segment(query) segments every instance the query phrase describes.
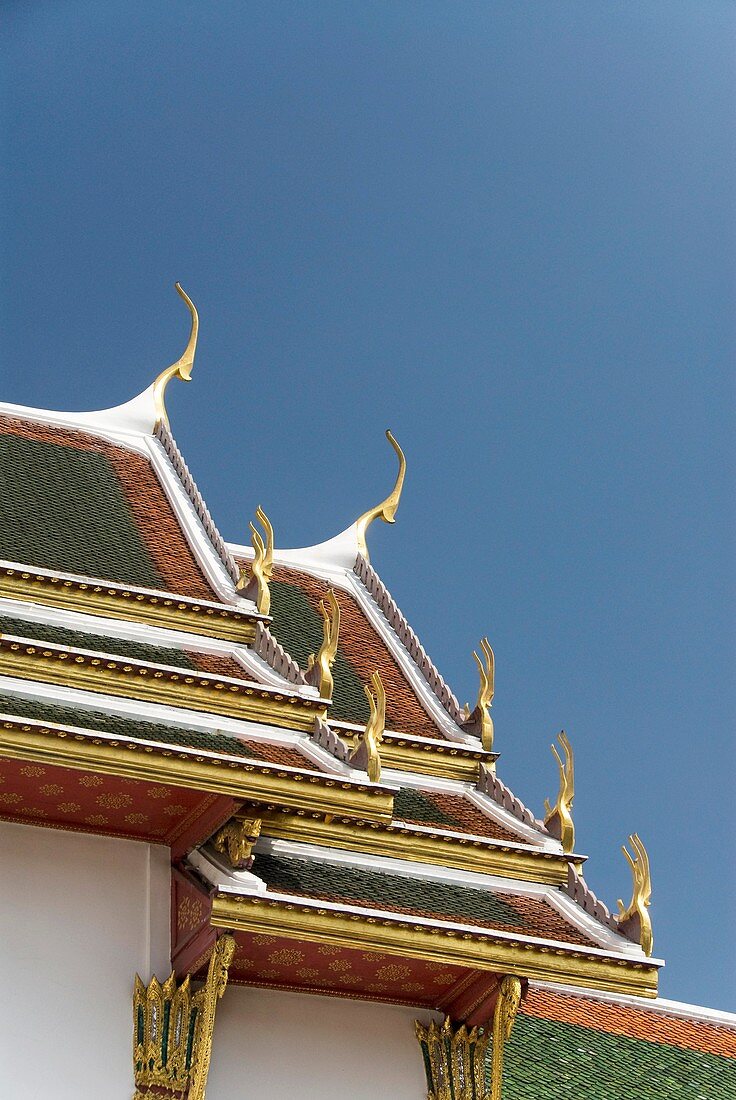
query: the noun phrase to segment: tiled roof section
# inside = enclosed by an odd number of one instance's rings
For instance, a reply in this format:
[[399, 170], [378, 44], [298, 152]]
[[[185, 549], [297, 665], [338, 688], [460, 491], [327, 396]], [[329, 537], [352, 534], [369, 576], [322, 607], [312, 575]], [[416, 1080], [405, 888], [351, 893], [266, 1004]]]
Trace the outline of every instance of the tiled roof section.
[[253, 870], [258, 876], [266, 881], [271, 891], [413, 915], [573, 943], [589, 945], [591, 941], [569, 925], [542, 900], [503, 894], [443, 882], [429, 881], [416, 877], [369, 871], [355, 867], [258, 853]]
[[75, 726], [87, 730], [95, 730], [124, 738], [139, 739], [220, 753], [309, 770], [317, 770], [316, 765], [296, 749], [283, 745], [245, 740], [215, 731], [199, 731], [171, 725], [113, 715], [103, 712], [29, 699], [23, 697], [0, 695], [0, 715], [18, 716], [53, 725]]
[[250, 679], [244, 669], [236, 660], [226, 655], [206, 654], [177, 648], [156, 646], [111, 636], [101, 635], [0, 615], [0, 633], [82, 649], [153, 663], [173, 666], [241, 679]]
[[530, 990], [504, 1050], [504, 1100], [626, 1100], [731, 1100], [736, 1094], [736, 1064], [733, 1031], [619, 1004], [604, 1004], [591, 999], [561, 996], [547, 991]]
[[597, 898], [586, 882], [583, 876], [573, 864], [568, 864], [568, 880], [566, 888], [567, 894], [587, 913], [614, 931], [626, 935], [619, 926], [617, 921], [606, 905]]
[[736, 1029], [698, 1020], [685, 1018], [650, 1008], [605, 1001], [538, 988], [530, 988], [523, 1007], [526, 1014], [559, 1022], [579, 1025], [652, 1042], [665, 1043], [685, 1049], [700, 1051], [736, 1058]]
[[135, 586], [162, 589], [198, 599], [215, 598], [180, 528], [165, 493], [150, 463], [143, 456], [83, 432], [4, 416], [0, 420], [0, 488], [4, 503], [0, 525], [0, 556], [13, 561]]
[[360, 579], [403, 645], [407, 650], [434, 693], [451, 718], [459, 724], [465, 719], [457, 699], [430, 659], [416, 635], [383, 582], [364, 557], [360, 553], [355, 562], [354, 573]]
[[480, 810], [461, 795], [455, 795], [432, 791], [420, 791], [405, 787], [400, 790], [394, 801], [394, 819], [422, 825], [435, 825], [440, 828], [506, 841], [519, 842], [519, 837], [506, 829]]
[[[386, 728], [405, 734], [434, 738], [443, 736], [422, 706], [387, 646], [367, 619], [354, 598], [338, 587], [335, 591], [341, 613], [340, 643], [333, 671], [336, 686], [330, 718], [363, 724], [368, 720], [369, 711], [363, 687], [375, 670], [380, 672], [387, 694]], [[271, 586], [273, 623], [271, 630], [303, 669], [310, 653], [318, 651], [322, 638], [322, 620], [317, 607], [329, 588], [328, 583], [298, 571], [281, 567], [275, 570]]]

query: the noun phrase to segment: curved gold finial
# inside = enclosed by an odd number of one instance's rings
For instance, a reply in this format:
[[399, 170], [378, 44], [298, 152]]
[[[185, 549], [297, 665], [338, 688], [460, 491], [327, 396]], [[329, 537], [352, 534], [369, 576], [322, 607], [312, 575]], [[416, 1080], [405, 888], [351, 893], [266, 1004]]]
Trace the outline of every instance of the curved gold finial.
[[522, 986], [519, 977], [507, 975], [501, 981], [493, 1017], [493, 1036], [491, 1070], [491, 1090], [488, 1100], [502, 1100], [502, 1086], [504, 1045], [510, 1039], [513, 1025], [522, 1002]]
[[385, 730], [386, 698], [385, 691], [379, 672], [375, 671], [371, 677], [372, 691], [368, 685], [363, 685], [370, 709], [370, 715], [364, 731], [351, 757], [351, 763], [366, 770], [370, 781], [374, 783], [380, 782], [381, 774], [380, 746]]
[[334, 590], [329, 589], [325, 601], [321, 600], [319, 605], [323, 620], [323, 640], [318, 654], [311, 653], [308, 659], [307, 682], [317, 686], [322, 699], [331, 699], [334, 691], [334, 682], [332, 671], [338, 648], [340, 625], [340, 608]]
[[639, 942], [646, 956], [651, 956], [653, 949], [653, 936], [651, 918], [648, 911], [651, 901], [651, 879], [648, 853], [638, 834], [630, 834], [629, 839], [635, 854], [632, 858], [625, 844], [621, 848], [631, 868], [633, 881], [632, 899], [628, 907], [624, 909], [622, 899], [618, 900], [619, 912], [616, 918], [619, 926], [628, 925], [626, 933], [631, 932], [633, 938]]
[[356, 522], [359, 551], [365, 559], [369, 561], [369, 554], [366, 541], [366, 533], [369, 526], [375, 519], [380, 518], [387, 523], [394, 523], [402, 491], [406, 469], [406, 460], [403, 452], [390, 430], [386, 430], [386, 436], [397, 455], [399, 462], [399, 468], [393, 490], [383, 502], [361, 515]]
[[163, 422], [168, 428], [169, 422], [165, 407], [165, 391], [170, 379], [177, 376], [184, 381], [190, 381], [195, 356], [199, 324], [197, 311], [193, 303], [177, 281], [175, 288], [188, 307], [191, 315], [191, 326], [189, 339], [183, 355], [173, 364], [158, 375], [154, 382], [153, 393], [156, 412], [156, 424]]
[[547, 812], [544, 823], [552, 834], [560, 840], [565, 853], [570, 853], [574, 850], [575, 830], [571, 812], [574, 798], [574, 758], [572, 748], [566, 733], [563, 731], [557, 736], [565, 757], [564, 764], [555, 744], [550, 746], [557, 761], [560, 775], [560, 785], [556, 803], [553, 809], [550, 805], [549, 800], [545, 799], [545, 808]]
[[259, 506], [255, 514], [266, 534], [266, 541], [252, 522], [249, 525], [252, 535], [251, 540], [254, 550], [254, 557], [249, 572], [244, 568], [236, 585], [236, 589], [255, 602], [260, 614], [269, 615], [271, 601], [269, 585], [273, 570], [274, 535], [273, 528], [263, 509]]
[[462, 727], [481, 738], [483, 749], [489, 752], [493, 750], [494, 727], [490, 712], [495, 690], [495, 655], [486, 636], [479, 642], [483, 658], [474, 650], [473, 656], [478, 667], [480, 680], [477, 701], [472, 713], [468, 704], [465, 705], [465, 720]]

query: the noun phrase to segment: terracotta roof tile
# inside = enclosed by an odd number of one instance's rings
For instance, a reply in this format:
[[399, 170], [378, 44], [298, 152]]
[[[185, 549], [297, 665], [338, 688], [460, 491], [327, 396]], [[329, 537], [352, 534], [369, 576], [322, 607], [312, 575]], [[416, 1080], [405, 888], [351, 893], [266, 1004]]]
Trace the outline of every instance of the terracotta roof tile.
[[141, 455], [83, 432], [4, 416], [0, 420], [0, 481], [4, 498], [11, 501], [0, 526], [0, 556], [27, 564], [145, 587], [160, 588], [198, 599], [211, 599], [215, 596], [204, 576], [180, 528], [165, 493], [150, 463]]
[[396, 819], [416, 824], [427, 825], [435, 825], [440, 828], [501, 840], [519, 842], [519, 836], [508, 830], [483, 813], [472, 803], [461, 795], [455, 795], [432, 791], [418, 791], [412, 788], [401, 788], [394, 805], [394, 815]]
[[[369, 714], [362, 688], [376, 669], [380, 672], [387, 694], [387, 728], [401, 733], [438, 739], [443, 736], [425, 710], [385, 643], [368, 620], [352, 595], [337, 587], [335, 591], [341, 611], [340, 649], [338, 655], [344, 662], [341, 668], [337, 661], [334, 671], [336, 688], [331, 717], [364, 724]], [[330, 586], [326, 582], [295, 570], [279, 567], [273, 572], [276, 583], [272, 588], [274, 621], [271, 629], [289, 652], [305, 667], [308, 653], [319, 648], [322, 635], [318, 605]], [[289, 588], [303, 594], [307, 601], [297, 601], [285, 590]]]

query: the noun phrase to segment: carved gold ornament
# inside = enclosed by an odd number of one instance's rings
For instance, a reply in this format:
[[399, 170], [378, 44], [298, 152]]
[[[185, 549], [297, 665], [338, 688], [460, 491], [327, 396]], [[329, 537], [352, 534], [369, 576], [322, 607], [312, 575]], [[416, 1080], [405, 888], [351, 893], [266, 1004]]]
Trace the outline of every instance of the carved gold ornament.
[[227, 855], [233, 867], [238, 868], [243, 867], [250, 859], [253, 846], [260, 835], [262, 822], [260, 818], [232, 819], [216, 833], [213, 842], [215, 849]]
[[[501, 1100], [504, 1044], [509, 1038], [521, 1001], [521, 983], [518, 978], [507, 976], [501, 981], [493, 1021], [492, 1034], [480, 1027], [469, 1029], [463, 1024], [455, 1030], [448, 1016], [441, 1025], [433, 1022], [426, 1026], [415, 1021], [415, 1031], [423, 1056], [428, 1089], [427, 1100]], [[491, 1053], [491, 1080], [487, 1083], [486, 1064], [489, 1052]]]
[[273, 570], [274, 536], [273, 527], [260, 505], [255, 513], [266, 535], [265, 541], [260, 532], [252, 522], [249, 524], [251, 532], [251, 540], [254, 551], [254, 558], [250, 566], [250, 572], [243, 570], [237, 584], [237, 590], [242, 592], [248, 598], [254, 600], [260, 614], [269, 615], [271, 599], [269, 585]]
[[158, 375], [154, 382], [153, 389], [153, 395], [157, 420], [157, 424], [163, 422], [165, 426], [169, 428], [169, 422], [165, 407], [165, 392], [169, 381], [175, 376], [184, 381], [190, 381], [195, 356], [198, 334], [198, 316], [196, 308], [191, 300], [177, 281], [175, 288], [188, 307], [191, 315], [191, 326], [189, 339], [183, 355], [173, 364]]
[[388, 523], [394, 523], [403, 487], [406, 469], [406, 461], [404, 453], [392, 434], [390, 430], [386, 430], [386, 436], [397, 455], [399, 462], [399, 468], [393, 490], [385, 500], [359, 517], [356, 522], [358, 547], [361, 555], [368, 561], [369, 555], [366, 539], [366, 533], [368, 528], [375, 519], [379, 518]]
[[334, 590], [327, 591], [326, 600], [321, 600], [319, 606], [323, 621], [323, 640], [318, 655], [309, 655], [306, 679], [309, 684], [318, 687], [321, 699], [331, 699], [334, 691], [334, 682], [332, 671], [337, 652], [340, 628], [340, 608]]
[[371, 783], [380, 783], [381, 771], [380, 745], [384, 735], [385, 728], [386, 696], [380, 674], [376, 670], [371, 676], [372, 691], [368, 685], [363, 685], [370, 709], [370, 717], [350, 759], [352, 765], [366, 770]]
[[483, 749], [489, 752], [493, 751], [494, 727], [490, 712], [495, 690], [495, 656], [487, 637], [483, 637], [480, 643], [482, 659], [475, 650], [473, 654], [479, 673], [479, 690], [475, 707], [471, 713], [468, 703], [465, 707], [465, 720], [462, 728], [480, 737]]
[[204, 1100], [210, 1061], [216, 1006], [226, 987], [229, 967], [235, 951], [235, 942], [232, 936], [225, 935], [218, 940], [213, 949], [204, 986], [196, 992], [192, 993], [189, 976], [177, 987], [174, 972], [162, 986], [154, 977], [147, 987], [136, 974], [133, 1007], [135, 1100], [152, 1100], [164, 1089], [167, 1095], [187, 1093], [187, 1100]]
[[648, 853], [638, 834], [630, 834], [629, 841], [635, 853], [633, 857], [624, 844], [622, 850], [631, 868], [633, 881], [632, 900], [624, 910], [622, 899], [618, 899], [619, 913], [616, 918], [620, 927], [627, 925], [633, 936], [640, 944], [646, 956], [651, 957], [653, 949], [653, 936], [651, 918], [648, 910], [651, 903], [651, 879]]
[[546, 816], [544, 822], [552, 835], [559, 839], [566, 854], [574, 851], [575, 831], [572, 815], [572, 809], [574, 797], [574, 760], [572, 748], [565, 732], [561, 731], [557, 738], [565, 756], [564, 764], [555, 744], [550, 745], [558, 764], [560, 781], [556, 805], [551, 807], [549, 800], [545, 799]]

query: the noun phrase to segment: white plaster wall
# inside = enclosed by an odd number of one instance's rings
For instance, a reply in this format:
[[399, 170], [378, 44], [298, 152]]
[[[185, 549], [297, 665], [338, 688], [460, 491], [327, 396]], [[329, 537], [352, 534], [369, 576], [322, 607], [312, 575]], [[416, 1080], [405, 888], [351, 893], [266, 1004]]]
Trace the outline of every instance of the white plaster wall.
[[169, 851], [165, 847], [0, 822], [0, 1096], [5, 1100], [128, 1100], [135, 1092], [132, 1071], [132, 989], [136, 970], [147, 981], [152, 972], [165, 979], [169, 972]]
[[206, 1100], [393, 1100], [425, 1100], [427, 1091], [420, 1049], [414, 1034], [414, 1019], [419, 1018], [426, 1022], [431, 1016], [426, 1012], [395, 1006], [230, 985], [219, 1002]]

